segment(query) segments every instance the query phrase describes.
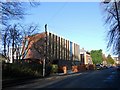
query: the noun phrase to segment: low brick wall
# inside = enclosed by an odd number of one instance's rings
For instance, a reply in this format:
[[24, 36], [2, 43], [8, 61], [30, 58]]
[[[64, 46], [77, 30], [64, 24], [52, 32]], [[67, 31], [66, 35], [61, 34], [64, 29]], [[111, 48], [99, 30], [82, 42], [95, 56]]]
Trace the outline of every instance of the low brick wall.
[[60, 66], [58, 69], [59, 74], [60, 73], [62, 73], [66, 74], [67, 72], [67, 66]]
[[95, 65], [91, 64], [92, 65], [87, 65], [83, 64], [83, 65], [76, 66], [72, 66], [72, 70], [73, 72], [77, 72], [89, 70], [94, 70], [95, 69]]
[[95, 69], [95, 65], [94, 64], [90, 64], [92, 65], [89, 65], [89, 70], [94, 70]]
[[[72, 72], [79, 72], [89, 70], [94, 70], [94, 68], [95, 68], [93, 64], [89, 65], [81, 64], [83, 65], [77, 65], [79, 66], [75, 65], [77, 66], [72, 66]], [[68, 69], [67, 70], [67, 66], [61, 66], [60, 68], [59, 66], [59, 71], [62, 71], [62, 73], [66, 74]]]
[[86, 65], [80, 65], [78, 66], [72, 66], [72, 71], [75, 72], [85, 71], [86, 69]]
[[78, 66], [72, 66], [72, 71], [74, 72], [78, 72]]
[[85, 71], [86, 69], [86, 65], [82, 64], [84, 65], [81, 65], [78, 67], [79, 71]]
[[64, 74], [68, 73], [67, 72], [67, 68], [68, 67], [64, 66], [63, 67]]

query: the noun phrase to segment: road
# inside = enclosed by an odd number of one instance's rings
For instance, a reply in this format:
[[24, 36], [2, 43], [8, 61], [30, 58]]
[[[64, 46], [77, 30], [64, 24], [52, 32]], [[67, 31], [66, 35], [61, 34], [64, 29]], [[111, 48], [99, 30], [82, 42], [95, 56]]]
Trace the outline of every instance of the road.
[[79, 73], [74, 74], [70, 75], [61, 76], [57, 76], [53, 78], [49, 78], [35, 81], [34, 82], [23, 85], [15, 86], [12, 88], [119, 88], [120, 84], [120, 72], [119, 72], [114, 68], [110, 68], [108, 69], [100, 70], [90, 71]]
[[120, 72], [118, 72], [114, 69], [116, 68], [109, 68], [111, 69], [100, 70], [92, 72], [87, 72], [82, 74], [78, 76], [75, 76], [67, 78], [61, 81], [51, 85], [47, 86], [47, 88], [119, 88], [120, 86]]

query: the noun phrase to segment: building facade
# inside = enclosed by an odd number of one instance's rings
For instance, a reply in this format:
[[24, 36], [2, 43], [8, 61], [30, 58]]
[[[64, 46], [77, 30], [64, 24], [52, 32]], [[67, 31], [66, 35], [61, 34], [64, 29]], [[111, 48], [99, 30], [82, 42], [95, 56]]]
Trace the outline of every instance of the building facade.
[[28, 42], [30, 42], [28, 48], [29, 49], [27, 53], [25, 58], [27, 59], [31, 58], [29, 59], [39, 59], [41, 61], [46, 60], [46, 63], [58, 64], [56, 65], [61, 66], [67, 66], [68, 69], [71, 69], [72, 65], [80, 65], [80, 48], [79, 50], [80, 46], [79, 45], [66, 39], [52, 33], [48, 32], [46, 33], [45, 32], [31, 36], [28, 37]]
[[81, 64], [86, 64], [84, 65], [89, 64], [93, 64], [92, 59], [90, 53], [85, 50], [84, 49], [83, 47], [81, 50], [80, 48], [80, 52]]
[[103, 61], [102, 62], [103, 66], [107, 66], [107, 56], [106, 58], [105, 54], [102, 54]]

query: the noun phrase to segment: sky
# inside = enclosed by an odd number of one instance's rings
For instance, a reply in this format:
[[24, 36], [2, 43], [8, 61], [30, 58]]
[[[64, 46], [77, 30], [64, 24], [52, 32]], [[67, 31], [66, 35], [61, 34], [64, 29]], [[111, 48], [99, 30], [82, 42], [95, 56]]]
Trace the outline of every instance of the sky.
[[22, 19], [22, 23], [26, 24], [35, 23], [33, 24], [38, 24], [40, 27], [40, 32], [43, 32], [44, 30], [44, 25], [47, 24], [48, 26], [48, 31], [52, 32], [67, 39], [76, 43], [80, 45], [80, 48], [84, 48], [84, 49], [89, 51], [93, 50], [97, 50], [102, 49], [104, 54], [109, 54], [109, 52], [107, 52], [106, 45], [107, 47], [106, 37], [107, 29], [105, 28], [103, 16], [104, 16], [104, 13], [102, 11], [102, 7], [100, 6], [100, 2], [41, 2], [39, 6], [33, 8], [31, 7], [27, 8], [26, 12], [30, 14], [28, 15], [26, 15], [24, 19], [23, 21]]

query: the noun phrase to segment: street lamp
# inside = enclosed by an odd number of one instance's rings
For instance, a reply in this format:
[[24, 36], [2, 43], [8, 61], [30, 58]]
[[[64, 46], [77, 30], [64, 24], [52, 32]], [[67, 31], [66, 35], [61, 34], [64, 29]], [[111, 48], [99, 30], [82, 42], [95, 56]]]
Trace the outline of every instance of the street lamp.
[[44, 55], [45, 57], [43, 63], [43, 78], [45, 75], [45, 70], [47, 58], [47, 24], [45, 24], [45, 51]]

